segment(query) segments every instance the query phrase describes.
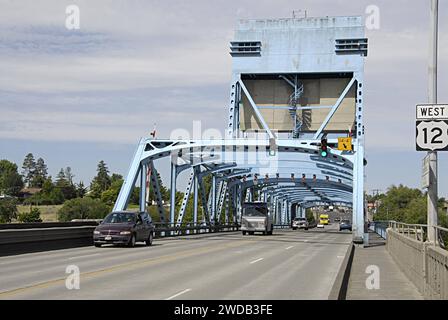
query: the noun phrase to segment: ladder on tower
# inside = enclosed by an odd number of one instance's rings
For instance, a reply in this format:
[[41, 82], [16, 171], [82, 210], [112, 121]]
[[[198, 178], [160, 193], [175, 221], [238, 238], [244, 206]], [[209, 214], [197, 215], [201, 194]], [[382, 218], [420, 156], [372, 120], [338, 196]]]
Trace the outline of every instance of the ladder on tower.
[[293, 93], [290, 97], [289, 102], [289, 112], [294, 124], [292, 135], [294, 139], [298, 139], [300, 135], [300, 131], [303, 124], [303, 123], [297, 115], [297, 107], [298, 103], [304, 92], [304, 87], [302, 83]]

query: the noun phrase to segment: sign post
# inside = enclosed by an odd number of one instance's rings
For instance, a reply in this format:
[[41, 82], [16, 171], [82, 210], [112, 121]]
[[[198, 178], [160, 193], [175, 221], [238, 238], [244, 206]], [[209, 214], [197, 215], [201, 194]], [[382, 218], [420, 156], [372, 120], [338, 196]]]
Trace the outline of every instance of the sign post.
[[[438, 18], [439, 0], [431, 0], [431, 10], [430, 15], [431, 25], [430, 52], [428, 72], [429, 76], [428, 91], [428, 102], [432, 104], [437, 104], [438, 100], [438, 50]], [[428, 232], [428, 242], [437, 243], [437, 233], [435, 228], [438, 224], [438, 167], [437, 169], [438, 160], [437, 151], [432, 150], [428, 152], [430, 170], [429, 175], [429, 183], [427, 200], [428, 204], [427, 216]], [[434, 133], [437, 135], [440, 133], [436, 132]], [[434, 130], [435, 128], [430, 129]]]

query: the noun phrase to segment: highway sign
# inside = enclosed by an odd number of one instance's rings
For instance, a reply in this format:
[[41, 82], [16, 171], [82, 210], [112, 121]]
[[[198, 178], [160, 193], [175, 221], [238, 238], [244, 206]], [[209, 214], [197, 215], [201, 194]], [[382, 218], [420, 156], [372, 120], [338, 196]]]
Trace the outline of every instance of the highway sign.
[[430, 158], [428, 154], [424, 159], [423, 162], [422, 180], [421, 183], [422, 183], [421, 187], [424, 189], [429, 187], [430, 183], [430, 178], [429, 180], [430, 174]]
[[338, 138], [338, 150], [343, 151], [353, 151], [352, 140], [352, 138], [348, 137], [350, 138]]
[[448, 105], [438, 104], [421, 104], [416, 106], [416, 139], [417, 151], [448, 151]]
[[448, 151], [448, 121], [438, 121], [433, 120], [429, 121], [416, 121], [416, 141], [417, 151]]
[[421, 105], [417, 105], [417, 112], [416, 119], [419, 120], [444, 120], [444, 119], [448, 120], [448, 105], [437, 104], [435, 105], [427, 105], [423, 104]]

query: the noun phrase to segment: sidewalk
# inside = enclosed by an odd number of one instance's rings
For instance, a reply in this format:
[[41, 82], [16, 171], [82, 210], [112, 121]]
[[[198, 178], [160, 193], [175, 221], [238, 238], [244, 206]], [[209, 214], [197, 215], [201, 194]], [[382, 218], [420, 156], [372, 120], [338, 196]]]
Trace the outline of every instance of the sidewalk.
[[[360, 246], [356, 246], [350, 276], [346, 300], [422, 300], [423, 296], [419, 293], [417, 289], [407, 278], [401, 271], [387, 251], [386, 248], [386, 241], [373, 232], [369, 233], [370, 241], [370, 245], [367, 249]], [[380, 275], [380, 290], [369, 290], [366, 286], [366, 280], [372, 273], [365, 273], [368, 266], [378, 266]]]

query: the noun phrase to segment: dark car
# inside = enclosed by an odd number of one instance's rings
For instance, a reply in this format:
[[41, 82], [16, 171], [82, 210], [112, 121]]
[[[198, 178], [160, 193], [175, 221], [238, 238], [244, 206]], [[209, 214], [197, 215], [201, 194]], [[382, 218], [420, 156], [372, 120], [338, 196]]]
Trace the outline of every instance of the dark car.
[[103, 244], [115, 244], [126, 245], [131, 247], [135, 246], [135, 243], [140, 241], [145, 242], [148, 246], [152, 245], [154, 234], [154, 229], [155, 229], [150, 216], [147, 212], [130, 212], [125, 211], [121, 212], [113, 212], [107, 215], [100, 225], [96, 227], [93, 233], [94, 245], [99, 248]]
[[342, 220], [339, 225], [339, 231], [342, 231], [347, 230], [352, 231], [352, 225], [350, 221], [348, 220]]

